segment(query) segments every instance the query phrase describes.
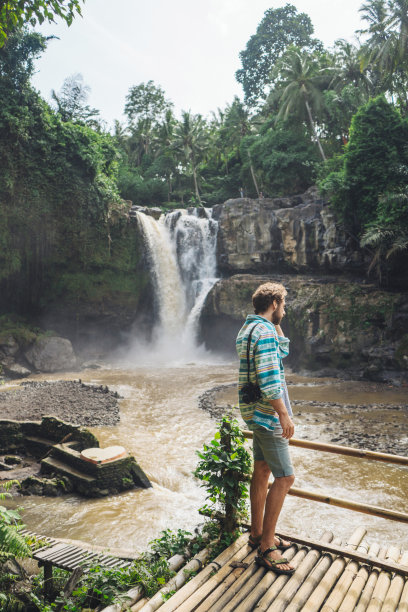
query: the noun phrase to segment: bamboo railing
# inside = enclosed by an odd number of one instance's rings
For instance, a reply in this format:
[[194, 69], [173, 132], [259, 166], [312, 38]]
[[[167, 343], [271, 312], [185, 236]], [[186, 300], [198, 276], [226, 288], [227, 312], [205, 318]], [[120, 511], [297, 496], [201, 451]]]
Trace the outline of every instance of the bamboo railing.
[[[322, 493], [317, 493], [304, 489], [292, 487], [287, 494], [297, 497], [331, 505], [383, 518], [404, 523], [408, 523], [408, 513], [396, 511], [380, 507], [335, 497]], [[343, 446], [326, 443], [321, 443], [291, 438], [288, 443], [293, 446], [355, 457], [374, 461], [378, 461], [401, 465], [408, 466], [408, 457], [352, 448]], [[253, 433], [248, 430], [243, 430], [243, 435], [248, 439], [253, 438]], [[271, 482], [268, 487], [272, 486]]]
[[[298, 447], [344, 455], [384, 462], [408, 466], [408, 457], [397, 455], [382, 453], [362, 449], [357, 449], [350, 447], [325, 443], [313, 442], [313, 441], [291, 438], [288, 443], [293, 446]], [[243, 430], [242, 432], [247, 439], [253, 439], [253, 432], [249, 430]]]

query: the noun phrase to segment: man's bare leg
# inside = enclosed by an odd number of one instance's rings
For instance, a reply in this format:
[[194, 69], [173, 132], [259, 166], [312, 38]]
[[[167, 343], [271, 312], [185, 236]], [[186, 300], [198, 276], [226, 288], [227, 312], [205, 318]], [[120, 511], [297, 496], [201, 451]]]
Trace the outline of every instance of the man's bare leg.
[[[250, 489], [251, 513], [251, 535], [253, 539], [257, 539], [262, 535], [264, 528], [264, 521], [265, 507], [268, 491], [268, 484], [271, 471], [266, 462], [262, 460], [254, 461], [254, 467]], [[290, 483], [287, 491], [293, 483], [294, 477], [287, 477], [293, 479]], [[273, 540], [275, 544], [279, 544], [278, 540]], [[278, 516], [283, 503], [283, 499], [278, 513]], [[288, 544], [288, 542], [283, 541], [284, 545]], [[276, 526], [277, 517], [275, 523], [275, 528]]]
[[[261, 544], [261, 552], [275, 545], [275, 533], [277, 521], [283, 505], [286, 496], [295, 479], [293, 475], [290, 476], [277, 478], [276, 477], [266, 497], [265, 510], [263, 525]], [[277, 550], [269, 553], [268, 557], [272, 559], [278, 559], [282, 557], [281, 551]], [[293, 569], [289, 564], [283, 564], [278, 566], [282, 569]]]
[[271, 471], [266, 462], [262, 460], [254, 461], [254, 468], [250, 488], [251, 516], [251, 535], [255, 539], [262, 535], [266, 498], [268, 490], [268, 482]]

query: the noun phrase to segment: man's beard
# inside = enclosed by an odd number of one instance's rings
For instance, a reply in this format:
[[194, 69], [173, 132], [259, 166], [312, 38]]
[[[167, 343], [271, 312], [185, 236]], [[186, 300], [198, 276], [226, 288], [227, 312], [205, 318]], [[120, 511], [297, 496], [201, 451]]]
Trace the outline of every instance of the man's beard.
[[280, 325], [280, 324], [282, 320], [283, 316], [282, 316], [275, 311], [275, 312], [272, 313], [272, 323], [275, 325]]

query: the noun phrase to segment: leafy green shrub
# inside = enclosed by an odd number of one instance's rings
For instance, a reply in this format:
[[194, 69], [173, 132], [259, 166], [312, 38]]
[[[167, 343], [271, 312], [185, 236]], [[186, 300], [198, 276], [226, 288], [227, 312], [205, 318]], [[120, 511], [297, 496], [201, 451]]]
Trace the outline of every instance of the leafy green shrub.
[[[20, 557], [27, 557], [31, 556], [31, 551], [24, 538], [19, 532], [19, 528], [21, 521], [19, 510], [8, 509], [4, 506], [0, 506], [0, 562], [9, 558]], [[0, 501], [12, 496], [9, 492], [10, 488], [15, 485], [20, 483], [16, 480], [12, 480], [0, 484]]]
[[179, 528], [176, 533], [169, 529], [166, 529], [161, 532], [161, 537], [153, 540], [150, 544], [150, 548], [158, 558], [162, 557], [169, 558], [177, 554], [184, 555], [191, 540], [192, 534]]
[[245, 501], [248, 497], [248, 484], [250, 477], [252, 465], [251, 457], [244, 445], [245, 439], [237, 421], [224, 416], [215, 435], [209, 445], [204, 445], [203, 451], [197, 453], [201, 460], [193, 474], [202, 481], [202, 486], [207, 489], [207, 499], [211, 502], [211, 506], [205, 505], [201, 510], [205, 513], [215, 514], [220, 511], [223, 516], [223, 531], [230, 533], [235, 531], [239, 519], [247, 516], [246, 505]]
[[376, 220], [381, 193], [392, 191], [407, 183], [407, 178], [402, 170], [408, 155], [406, 148], [408, 133], [408, 122], [400, 116], [398, 112], [382, 95], [361, 106], [353, 117], [350, 130], [350, 139], [343, 156], [332, 162], [337, 165], [340, 160], [342, 165], [333, 170], [331, 163], [325, 165], [327, 175], [320, 180], [320, 185], [330, 197], [334, 208], [342, 222], [358, 236], [364, 227]]

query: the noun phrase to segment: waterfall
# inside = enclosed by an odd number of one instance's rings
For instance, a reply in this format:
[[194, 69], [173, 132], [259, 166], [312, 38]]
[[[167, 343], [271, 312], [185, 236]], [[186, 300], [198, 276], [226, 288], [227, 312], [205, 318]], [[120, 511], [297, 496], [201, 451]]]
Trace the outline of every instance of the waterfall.
[[158, 221], [142, 212], [136, 213], [143, 234], [149, 259], [154, 287], [158, 320], [153, 331], [150, 349], [157, 357], [166, 361], [191, 360], [206, 351], [197, 344], [198, 325], [201, 311], [208, 293], [216, 281], [216, 247], [218, 224], [212, 217], [212, 209], [201, 209], [178, 210], [161, 216]]

